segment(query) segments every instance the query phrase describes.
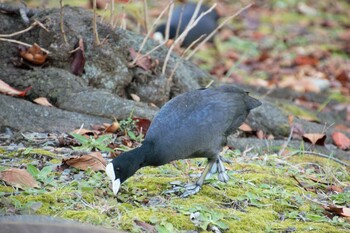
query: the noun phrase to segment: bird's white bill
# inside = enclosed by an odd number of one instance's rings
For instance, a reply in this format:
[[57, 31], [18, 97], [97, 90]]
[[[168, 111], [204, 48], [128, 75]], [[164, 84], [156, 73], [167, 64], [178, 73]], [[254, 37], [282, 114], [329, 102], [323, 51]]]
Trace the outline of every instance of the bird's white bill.
[[165, 39], [162, 33], [158, 32], [155, 32], [153, 35], [153, 39], [159, 43], [160, 44], [164, 42], [165, 40]]
[[112, 183], [112, 188], [115, 195], [117, 195], [118, 192], [120, 187], [120, 179], [115, 179], [115, 175], [114, 168], [112, 163], [109, 163], [106, 167], [106, 172], [107, 176], [111, 179]]
[[112, 181], [112, 186], [113, 192], [116, 196], [119, 190], [120, 186], [121, 182], [120, 184], [120, 179], [115, 179], [117, 180]]

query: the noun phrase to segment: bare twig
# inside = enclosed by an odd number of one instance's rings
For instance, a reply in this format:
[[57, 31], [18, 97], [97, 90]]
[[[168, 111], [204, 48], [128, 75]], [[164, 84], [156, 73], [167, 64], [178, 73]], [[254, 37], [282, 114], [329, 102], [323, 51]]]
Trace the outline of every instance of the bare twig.
[[102, 16], [100, 18], [100, 23], [102, 24], [104, 22], [104, 18], [106, 14], [105, 14], [107, 10], [109, 7], [109, 2], [106, 2], [104, 9], [104, 14], [102, 14]]
[[144, 16], [144, 25], [146, 32], [147, 34], [148, 32], [148, 27], [149, 23], [148, 16], [148, 7], [147, 0], [143, 0]]
[[278, 154], [278, 156], [281, 156], [285, 150], [292, 138], [293, 133], [294, 129], [294, 125], [292, 125], [290, 129], [290, 133], [288, 138], [287, 140], [283, 145]]
[[330, 155], [323, 154], [318, 152], [308, 151], [296, 150], [298, 151], [295, 151], [286, 156], [285, 159], [292, 156], [296, 155], [300, 153], [307, 154], [315, 155], [320, 157], [329, 159], [334, 161], [338, 163], [347, 167], [350, 167], [350, 165], [349, 164], [338, 159], [333, 157]]
[[74, 49], [68, 52], [70, 54], [75, 52], [79, 50], [81, 50], [81, 48], [79, 46]]
[[110, 23], [111, 27], [113, 27], [113, 23], [115, 10], [115, 5], [114, 0], [111, 0], [110, 11]]
[[[162, 69], [162, 74], [165, 74], [166, 67], [171, 54], [176, 45], [182, 43], [183, 40], [187, 35], [190, 30], [197, 25], [197, 24], [202, 18], [213, 10], [216, 6], [216, 4], [214, 4], [211, 8], [206, 11], [201, 13], [201, 14], [195, 21], [190, 24], [189, 23], [185, 29], [174, 42], [169, 49], [164, 61], [164, 63]], [[200, 0], [197, 5], [202, 2]]]
[[316, 200], [312, 199], [303, 193], [303, 197], [312, 202], [323, 206], [326, 204], [324, 203], [320, 202]]
[[214, 82], [214, 80], [211, 80], [205, 87], [205, 88], [209, 88]]
[[234, 14], [225, 19], [217, 28], [213, 31], [197, 46], [186, 58], [186, 60], [190, 59], [198, 50], [204, 44], [220, 29], [229, 21], [231, 20], [243, 12], [251, 7], [255, 3], [251, 3], [246, 6], [242, 8]]
[[36, 20], [29, 26], [29, 27], [23, 30], [10, 34], [0, 34], [0, 37], [5, 38], [16, 36], [31, 30], [32, 29], [36, 26], [38, 25], [44, 29], [45, 30], [49, 32], [49, 31], [43, 24]]
[[[4, 41], [18, 44], [28, 47], [31, 47], [32, 45], [19, 41], [11, 39], [1, 38], [0, 37], [0, 41]], [[50, 53], [49, 51], [45, 49], [40, 47], [42, 51], [46, 53], [46, 54], [50, 54]]]
[[99, 37], [97, 29], [97, 24], [96, 20], [97, 16], [96, 8], [97, 10], [96, 0], [93, 0], [93, 27], [94, 41], [95, 45], [99, 45], [100, 43]]
[[58, 1], [60, 2], [60, 29], [64, 39], [64, 41], [67, 45], [68, 43], [67, 39], [64, 29], [63, 13], [63, 0]]
[[171, 4], [173, 3], [173, 0], [171, 0], [165, 8], [157, 18], [152, 25], [146, 36], [145, 36], [137, 53], [137, 54], [134, 59], [134, 60], [130, 63], [134, 65], [139, 58], [140, 56], [140, 54], [147, 41], [151, 34], [154, 27], [158, 22], [165, 12], [166, 12], [170, 5]]
[[[120, 13], [121, 17], [120, 24], [120, 28], [125, 30], [126, 28], [126, 22], [125, 18], [126, 18], [125, 8], [122, 4], [121, 9], [121, 15]], [[117, 21], [116, 24], [117, 26]]]
[[201, 36], [196, 40], [191, 43], [183, 52], [180, 57], [177, 61], [168, 79], [167, 80], [167, 85], [169, 86], [171, 82], [173, 79], [173, 77], [180, 63], [181, 62], [182, 62], [184, 56], [197, 42], [201, 40], [204, 35]]
[[174, 4], [173, 1], [170, 5], [169, 13], [168, 18], [166, 25], [165, 36], [165, 41], [168, 41], [170, 34], [170, 25], [173, 12], [174, 8]]
[[[146, 53], [142, 55], [139, 55], [138, 59], [136, 61], [143, 58], [144, 57], [149, 55], [153, 52], [167, 43], [167, 41], [165, 41], [163, 42], [152, 49]], [[134, 64], [133, 62], [132, 64]]]

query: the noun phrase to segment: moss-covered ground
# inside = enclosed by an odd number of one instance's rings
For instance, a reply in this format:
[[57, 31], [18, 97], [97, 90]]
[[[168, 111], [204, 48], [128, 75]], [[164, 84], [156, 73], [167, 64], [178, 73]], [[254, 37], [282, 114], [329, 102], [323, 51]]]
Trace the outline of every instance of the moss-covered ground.
[[[349, 185], [350, 175], [344, 167], [330, 160], [308, 155], [298, 155], [286, 158], [275, 155], [261, 155], [253, 157], [241, 157], [239, 151], [228, 151], [225, 157], [232, 161], [232, 164], [226, 164], [230, 178], [229, 182], [223, 183], [213, 177], [208, 180], [199, 193], [188, 198], [181, 198], [175, 194], [166, 194], [165, 191], [171, 189], [170, 181], [194, 182], [194, 176], [202, 171], [205, 165], [205, 160], [201, 159], [181, 161], [155, 168], [147, 167], [140, 170], [135, 175], [122, 185], [121, 191], [117, 197], [113, 196], [108, 178], [103, 172], [86, 171], [78, 178], [79, 170], [71, 169], [56, 173], [54, 169], [47, 175], [54, 178], [53, 182], [45, 185], [41, 180], [41, 188], [22, 190], [13, 188], [2, 182], [0, 186], [1, 206], [1, 214], [30, 214], [55, 216], [133, 232], [143, 232], [142, 228], [140, 223], [149, 224], [159, 232], [185, 232], [192, 230], [207, 232], [216, 227], [224, 232], [350, 232], [350, 225], [346, 219], [326, 213], [322, 205], [336, 204], [346, 206], [350, 205], [350, 195], [330, 191], [327, 189], [331, 184], [343, 188]], [[17, 164], [37, 164], [34, 154], [24, 155], [22, 151], [18, 153], [14, 152], [9, 154]], [[59, 166], [58, 160], [52, 159], [47, 159], [44, 166]], [[36, 155], [41, 152], [41, 158], [51, 155], [41, 150], [34, 150]], [[4, 170], [8, 167], [2, 165], [0, 169]]]

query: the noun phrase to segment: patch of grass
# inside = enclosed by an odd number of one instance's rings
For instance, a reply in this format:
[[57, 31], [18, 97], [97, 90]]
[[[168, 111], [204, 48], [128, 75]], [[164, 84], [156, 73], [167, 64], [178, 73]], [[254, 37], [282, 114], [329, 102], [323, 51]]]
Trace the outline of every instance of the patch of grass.
[[89, 151], [96, 150], [109, 152], [113, 151], [113, 150], [106, 146], [112, 141], [112, 136], [108, 134], [100, 136], [96, 139], [92, 136], [91, 136], [88, 138], [82, 135], [74, 133], [71, 133], [71, 135], [82, 145], [78, 147], [73, 147], [73, 149], [78, 150], [85, 150]]
[[284, 104], [280, 106], [286, 113], [295, 115], [296, 116], [303, 118], [303, 117], [311, 120], [319, 122], [320, 121], [316, 114], [310, 111], [297, 106], [292, 104], [288, 104], [284, 103]]

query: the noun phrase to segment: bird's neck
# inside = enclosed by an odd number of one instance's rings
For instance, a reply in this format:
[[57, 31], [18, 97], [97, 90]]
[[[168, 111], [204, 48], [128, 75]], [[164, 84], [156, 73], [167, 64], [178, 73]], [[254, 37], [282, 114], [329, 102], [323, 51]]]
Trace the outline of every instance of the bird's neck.
[[130, 151], [125, 153], [130, 159], [131, 161], [131, 170], [135, 170], [135, 172], [139, 169], [146, 166], [150, 165], [147, 158], [149, 158], [153, 153], [152, 146], [147, 143], [141, 146]]

